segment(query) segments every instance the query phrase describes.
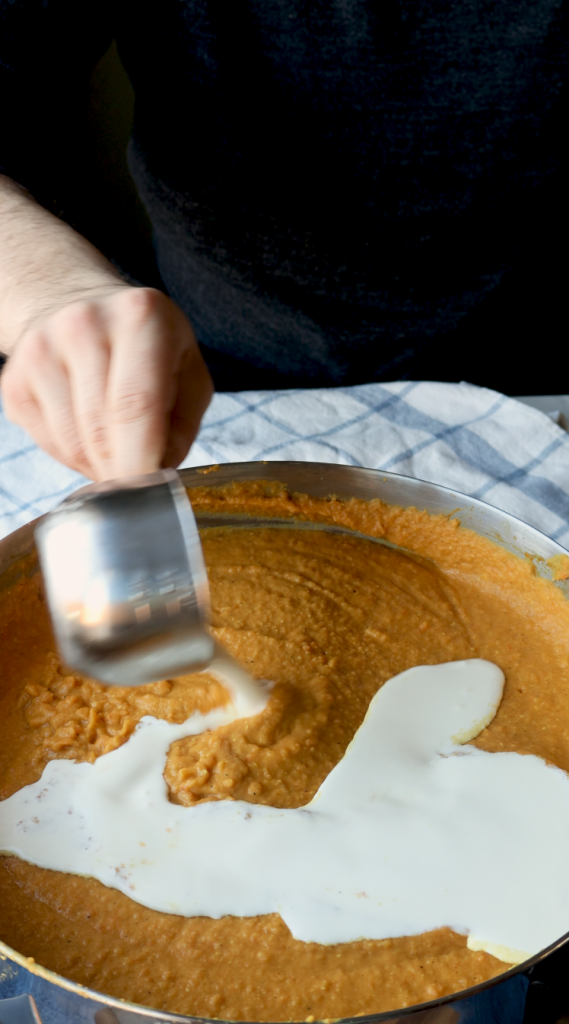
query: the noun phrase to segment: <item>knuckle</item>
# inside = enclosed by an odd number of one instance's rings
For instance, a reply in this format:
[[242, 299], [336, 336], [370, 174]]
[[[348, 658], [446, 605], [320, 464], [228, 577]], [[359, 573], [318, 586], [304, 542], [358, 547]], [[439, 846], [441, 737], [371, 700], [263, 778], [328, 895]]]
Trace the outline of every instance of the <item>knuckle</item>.
[[4, 405], [6, 414], [10, 420], [15, 421], [25, 418], [27, 411], [31, 409], [34, 403], [27, 386], [18, 373], [11, 369], [7, 366], [2, 375], [2, 392], [4, 401]]
[[73, 445], [65, 450], [65, 461], [70, 464], [77, 467], [86, 465], [87, 463], [85, 452], [81, 445]]
[[124, 313], [134, 324], [141, 323], [148, 318], [154, 315], [163, 308], [165, 297], [162, 293], [155, 289], [144, 287], [134, 287], [127, 290], [119, 296], [118, 300]]
[[77, 435], [74, 424], [70, 422], [60, 424], [56, 437], [59, 448], [65, 453], [65, 459], [76, 463], [85, 461], [85, 451]]
[[13, 361], [9, 360], [14, 368], [21, 363], [31, 363], [37, 366], [51, 360], [52, 356], [51, 345], [44, 331], [36, 328], [28, 331], [21, 340], [15, 351]]
[[108, 435], [104, 421], [100, 418], [92, 415], [85, 417], [85, 435], [88, 441], [89, 447], [101, 458], [105, 459], [109, 458], [108, 439]]
[[99, 327], [99, 312], [96, 303], [88, 300], [81, 300], [63, 308], [54, 314], [53, 321], [54, 326], [57, 330], [66, 334], [73, 334], [80, 335], [86, 332], [90, 332]]
[[155, 396], [146, 388], [133, 388], [120, 390], [112, 404], [112, 411], [114, 419], [120, 423], [127, 424], [144, 418], [155, 410], [156, 404]]
[[94, 417], [89, 417], [87, 424], [88, 432], [91, 443], [96, 447], [100, 447], [105, 445], [107, 440], [107, 432], [103, 421]]

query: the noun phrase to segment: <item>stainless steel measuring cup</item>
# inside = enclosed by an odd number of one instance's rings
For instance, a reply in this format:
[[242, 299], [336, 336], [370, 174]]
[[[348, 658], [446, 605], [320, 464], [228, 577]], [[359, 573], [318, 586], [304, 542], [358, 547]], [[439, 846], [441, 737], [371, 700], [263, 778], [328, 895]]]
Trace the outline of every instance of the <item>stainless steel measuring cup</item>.
[[155, 473], [87, 486], [72, 494], [42, 520], [36, 529], [36, 540], [54, 629], [61, 656], [67, 666], [106, 683], [133, 686], [205, 668], [214, 654], [214, 642], [206, 630], [209, 607], [209, 589], [199, 535], [188, 497], [176, 471], [162, 470]]

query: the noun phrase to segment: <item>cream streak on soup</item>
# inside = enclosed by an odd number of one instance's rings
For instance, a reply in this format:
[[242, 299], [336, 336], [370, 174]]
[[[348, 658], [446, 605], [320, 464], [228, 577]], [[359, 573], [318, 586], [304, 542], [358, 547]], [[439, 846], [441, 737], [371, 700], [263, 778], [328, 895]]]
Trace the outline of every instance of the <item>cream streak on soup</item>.
[[447, 926], [468, 936], [470, 948], [485, 949], [508, 962], [519, 962], [564, 934], [569, 918], [569, 876], [565, 867], [569, 845], [569, 777], [539, 758], [511, 753], [489, 753], [467, 745], [496, 715], [505, 677], [491, 662], [477, 659], [413, 668], [391, 679], [379, 690], [346, 753], [305, 808], [283, 809], [228, 800], [183, 807], [169, 802], [163, 771], [171, 743], [261, 711], [264, 703], [233, 694], [234, 703], [205, 714], [195, 713], [182, 725], [145, 717], [127, 743], [90, 764], [53, 759], [39, 780], [0, 803], [0, 849], [45, 868], [94, 877], [150, 908], [186, 916], [251, 916], [278, 912], [297, 939], [327, 944], [416, 934]]

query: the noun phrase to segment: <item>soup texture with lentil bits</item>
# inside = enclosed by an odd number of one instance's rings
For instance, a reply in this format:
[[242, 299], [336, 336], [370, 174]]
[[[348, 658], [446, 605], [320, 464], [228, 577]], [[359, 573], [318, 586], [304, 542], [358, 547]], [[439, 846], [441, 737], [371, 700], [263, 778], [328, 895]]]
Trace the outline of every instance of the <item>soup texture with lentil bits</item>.
[[[262, 714], [172, 744], [164, 771], [171, 801], [188, 806], [207, 800], [237, 799], [286, 809], [309, 803], [361, 725], [372, 697], [389, 678], [411, 667], [479, 657], [496, 663], [506, 675], [504, 697], [495, 718], [473, 743], [484, 750], [535, 754], [569, 772], [569, 604], [553, 583], [537, 578], [530, 560], [519, 559], [448, 518], [374, 502], [319, 500], [289, 493], [283, 485], [260, 483], [190, 491], [195, 510], [296, 518], [298, 527], [216, 527], [201, 533], [211, 588], [213, 634], [256, 677], [275, 683], [268, 706]], [[466, 937], [447, 929], [395, 939], [358, 941], [330, 946], [295, 941], [278, 915], [247, 918], [185, 918], [148, 909], [93, 879], [41, 869], [12, 856], [0, 857], [0, 939], [39, 963], [96, 990], [159, 1009], [226, 1020], [277, 1021], [344, 1017], [405, 1007], [467, 988], [503, 972], [507, 966], [487, 953], [467, 950]], [[125, 743], [144, 714], [179, 724], [196, 710], [204, 712], [228, 701], [221, 683], [204, 673], [129, 689], [108, 687], [66, 671], [57, 660], [39, 576], [30, 560], [4, 587], [0, 600], [3, 661], [0, 694], [0, 800], [38, 779], [49, 759], [66, 758], [89, 762]], [[371, 538], [304, 528], [309, 522], [357, 531]]]

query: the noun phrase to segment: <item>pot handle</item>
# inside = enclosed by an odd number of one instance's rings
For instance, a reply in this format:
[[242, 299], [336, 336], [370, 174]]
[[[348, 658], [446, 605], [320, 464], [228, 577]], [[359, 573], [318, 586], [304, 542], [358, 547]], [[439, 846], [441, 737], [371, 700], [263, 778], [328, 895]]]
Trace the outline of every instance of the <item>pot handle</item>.
[[21, 995], [13, 998], [0, 999], [0, 1024], [42, 1024], [36, 1005], [34, 998], [30, 995]]

